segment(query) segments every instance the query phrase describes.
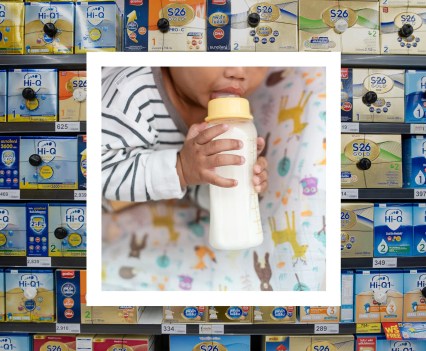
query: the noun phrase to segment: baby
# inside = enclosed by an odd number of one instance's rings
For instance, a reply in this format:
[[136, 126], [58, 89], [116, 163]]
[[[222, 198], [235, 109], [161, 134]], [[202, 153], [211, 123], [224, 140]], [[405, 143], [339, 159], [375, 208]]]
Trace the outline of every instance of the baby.
[[[207, 115], [207, 106], [209, 101], [224, 94], [231, 94], [243, 97], [250, 95], [261, 83], [267, 72], [267, 68], [259, 67], [116, 67], [103, 69], [102, 88], [102, 176], [103, 197], [114, 200], [144, 202], [150, 200], [182, 198], [188, 189], [197, 202], [199, 202], [200, 185], [209, 184], [227, 188], [237, 186], [237, 180], [223, 178], [215, 173], [214, 168], [229, 165], [242, 165], [245, 161], [243, 157], [221, 152], [242, 149], [241, 140], [229, 139], [214, 140], [231, 127], [226, 124], [218, 124], [208, 129], [204, 119]], [[263, 157], [258, 157], [253, 170], [253, 182], [255, 190], [261, 194], [267, 187], [267, 160]], [[258, 155], [266, 145], [264, 139], [259, 137], [257, 141]]]

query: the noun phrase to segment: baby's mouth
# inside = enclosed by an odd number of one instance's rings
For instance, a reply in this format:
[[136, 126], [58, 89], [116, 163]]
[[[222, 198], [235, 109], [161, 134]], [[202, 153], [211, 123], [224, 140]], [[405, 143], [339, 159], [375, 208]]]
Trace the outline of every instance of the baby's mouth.
[[240, 97], [243, 95], [243, 91], [241, 88], [229, 87], [227, 88], [222, 89], [212, 92], [210, 95], [210, 99], [214, 99], [224, 97]]

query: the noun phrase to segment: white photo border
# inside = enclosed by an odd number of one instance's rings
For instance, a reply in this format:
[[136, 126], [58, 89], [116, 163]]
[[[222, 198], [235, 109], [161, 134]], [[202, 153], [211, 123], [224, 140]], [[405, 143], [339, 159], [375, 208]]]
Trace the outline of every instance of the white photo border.
[[[248, 306], [304, 306], [308, 305], [327, 306], [340, 306], [341, 299], [340, 211], [340, 113], [340, 73], [341, 57], [339, 52], [327, 53], [275, 53], [271, 52], [265, 53], [214, 53], [210, 52], [196, 53], [124, 53], [95, 52], [87, 54], [87, 68], [88, 88], [87, 105], [88, 115], [87, 122], [89, 171], [88, 176], [87, 211], [88, 250], [87, 255], [87, 306], [94, 306], [166, 306], [212, 305], [221, 306], [241, 305]], [[102, 291], [102, 248], [101, 137], [101, 68], [107, 66], [142, 66], [252, 66], [285, 67], [322, 67], [326, 69], [326, 138], [327, 142], [326, 155], [327, 160], [326, 181], [326, 219], [327, 223], [326, 256], [326, 279], [325, 290], [319, 291]]]

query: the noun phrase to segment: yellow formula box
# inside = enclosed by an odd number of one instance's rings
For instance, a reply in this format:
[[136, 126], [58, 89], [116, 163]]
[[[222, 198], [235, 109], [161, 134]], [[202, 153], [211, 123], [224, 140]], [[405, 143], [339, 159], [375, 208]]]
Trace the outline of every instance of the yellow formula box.
[[86, 121], [86, 106], [87, 84], [86, 71], [59, 71], [59, 121]]
[[24, 54], [24, 3], [12, 2], [2, 2], [0, 5], [0, 54]]

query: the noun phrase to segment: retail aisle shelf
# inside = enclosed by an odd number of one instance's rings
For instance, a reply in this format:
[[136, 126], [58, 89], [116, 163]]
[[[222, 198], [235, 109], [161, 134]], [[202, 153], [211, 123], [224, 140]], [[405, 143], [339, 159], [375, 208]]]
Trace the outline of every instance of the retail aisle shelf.
[[408, 55], [342, 55], [341, 63], [342, 67], [367, 68], [385, 68], [422, 69], [426, 69], [426, 64], [424, 56]]
[[[86, 257], [51, 257], [51, 268], [71, 268], [86, 269]], [[27, 257], [5, 256], [0, 256], [0, 267], [28, 267], [27, 261]], [[40, 264], [41, 267], [45, 268], [47, 267]], [[36, 268], [34, 265], [32, 268]]]
[[[21, 122], [9, 122], [5, 123], [0, 123], [0, 134], [28, 134], [51, 133], [72, 133], [76, 134], [81, 133], [86, 133], [86, 122]], [[72, 124], [73, 128], [70, 127]]]
[[86, 67], [86, 55], [79, 55], [74, 55], [0, 55], [0, 68], [24, 68], [28, 67], [35, 68], [54, 68], [66, 70], [85, 69]]

